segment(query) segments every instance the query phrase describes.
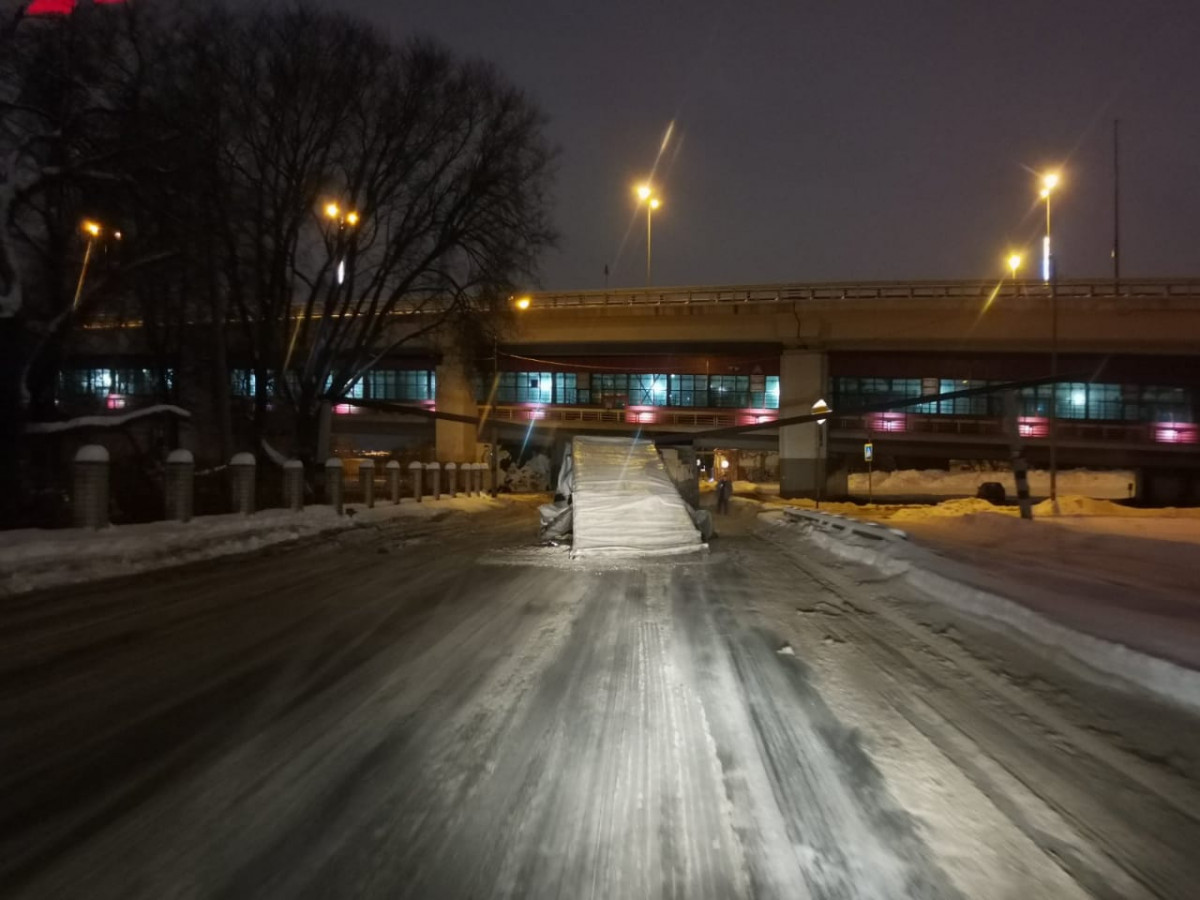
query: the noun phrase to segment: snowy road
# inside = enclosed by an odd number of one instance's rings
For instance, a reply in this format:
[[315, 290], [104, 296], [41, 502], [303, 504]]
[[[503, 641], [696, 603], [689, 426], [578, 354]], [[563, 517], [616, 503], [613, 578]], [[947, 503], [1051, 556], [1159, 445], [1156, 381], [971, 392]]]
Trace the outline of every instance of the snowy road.
[[789, 897], [842, 898], [1187, 897], [1200, 881], [1200, 750], [1195, 721], [1079, 682], [998, 637], [984, 635], [823, 556], [754, 534], [750, 517], [728, 520], [708, 556], [633, 565], [571, 563], [562, 549], [532, 546], [537, 513], [519, 504], [507, 511], [313, 540], [301, 547], [71, 590], [9, 598], [0, 609], [0, 895], [39, 897]]

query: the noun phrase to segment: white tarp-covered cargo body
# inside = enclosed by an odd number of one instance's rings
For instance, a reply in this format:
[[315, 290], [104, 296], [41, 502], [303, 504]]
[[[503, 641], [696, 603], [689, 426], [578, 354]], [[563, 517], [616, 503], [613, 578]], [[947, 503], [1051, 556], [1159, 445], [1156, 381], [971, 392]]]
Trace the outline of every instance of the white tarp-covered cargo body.
[[581, 436], [573, 439], [572, 556], [649, 556], [687, 553], [703, 549], [704, 545], [689, 508], [670, 479], [652, 441], [618, 438]]

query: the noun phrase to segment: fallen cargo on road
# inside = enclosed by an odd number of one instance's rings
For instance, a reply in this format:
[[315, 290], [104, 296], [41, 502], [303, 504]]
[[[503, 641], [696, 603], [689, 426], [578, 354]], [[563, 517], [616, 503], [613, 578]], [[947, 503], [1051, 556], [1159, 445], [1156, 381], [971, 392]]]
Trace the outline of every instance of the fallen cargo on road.
[[573, 556], [660, 556], [696, 552], [706, 547], [696, 520], [700, 515], [681, 498], [652, 441], [613, 437], [575, 437], [566, 452], [558, 483], [558, 502], [541, 507], [541, 536], [546, 540], [560, 540], [571, 534]]

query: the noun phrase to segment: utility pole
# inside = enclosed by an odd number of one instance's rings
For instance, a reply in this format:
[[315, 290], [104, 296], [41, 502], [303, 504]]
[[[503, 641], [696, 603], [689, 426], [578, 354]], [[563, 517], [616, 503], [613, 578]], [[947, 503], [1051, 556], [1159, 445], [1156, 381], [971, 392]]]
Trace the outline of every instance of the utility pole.
[[1112, 251], [1114, 296], [1119, 296], [1120, 270], [1119, 227], [1119, 119], [1114, 119], [1113, 124], [1113, 240]]

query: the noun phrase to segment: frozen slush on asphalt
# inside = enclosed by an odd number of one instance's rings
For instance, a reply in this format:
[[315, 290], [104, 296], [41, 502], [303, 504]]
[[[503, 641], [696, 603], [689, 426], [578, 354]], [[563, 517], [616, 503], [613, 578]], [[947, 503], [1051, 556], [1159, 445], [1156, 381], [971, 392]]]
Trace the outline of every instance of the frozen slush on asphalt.
[[651, 557], [571, 557], [568, 547], [538, 546], [536, 506], [545, 496], [421, 505], [410, 515], [363, 509], [362, 518], [388, 516], [385, 528], [352, 526], [311, 535], [297, 548], [200, 561], [193, 566], [8, 596], [0, 607], [0, 715], [21, 725], [0, 734], [0, 882], [13, 897], [261, 897], [980, 898], [1191, 897], [1200, 875], [1200, 747], [1194, 715], [1179, 705], [1085, 677], [1015, 634], [769, 521], [758, 502], [735, 503], [709, 553]]

